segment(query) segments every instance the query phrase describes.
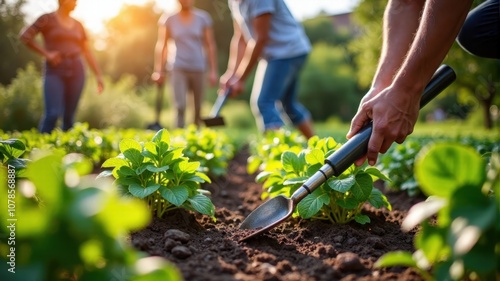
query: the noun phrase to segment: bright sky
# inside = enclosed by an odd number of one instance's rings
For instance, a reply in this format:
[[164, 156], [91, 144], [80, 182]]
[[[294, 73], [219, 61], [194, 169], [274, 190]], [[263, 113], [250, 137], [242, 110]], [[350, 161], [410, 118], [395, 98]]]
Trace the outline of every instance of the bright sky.
[[[72, 15], [83, 22], [86, 28], [94, 32], [99, 32], [103, 27], [103, 21], [113, 17], [119, 12], [121, 5], [126, 4], [135, 4], [142, 5], [150, 0], [78, 0], [77, 6]], [[357, 4], [358, 0], [285, 0], [293, 14], [300, 20], [314, 16], [322, 10], [334, 14], [346, 12], [350, 11]], [[28, 0], [24, 11], [28, 14], [28, 20], [32, 21], [43, 13], [52, 12], [57, 8], [57, 0]], [[177, 4], [177, 0], [152, 0], [160, 10], [168, 10], [175, 9]], [[218, 0], [224, 3], [227, 0]]]

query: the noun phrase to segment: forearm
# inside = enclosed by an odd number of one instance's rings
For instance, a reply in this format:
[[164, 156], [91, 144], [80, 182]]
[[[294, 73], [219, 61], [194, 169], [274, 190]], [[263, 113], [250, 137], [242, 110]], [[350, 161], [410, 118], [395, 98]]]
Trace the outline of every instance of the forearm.
[[472, 0], [464, 0], [460, 1], [448, 0], [429, 0], [426, 4], [418, 31], [405, 59], [402, 66], [396, 75], [394, 79], [393, 85], [400, 89], [402, 89], [419, 96], [437, 68], [441, 64], [453, 43], [468, 13], [471, 6]]
[[244, 53], [244, 55], [235, 73], [235, 75], [239, 77], [244, 80], [248, 77], [261, 55], [266, 43], [266, 40], [252, 40], [247, 43]]
[[19, 36], [20, 41], [26, 45], [26, 46], [44, 57], [48, 57], [48, 51], [44, 48], [40, 46], [34, 41], [34, 37], [36, 36], [36, 32], [30, 28], [27, 28], [23, 30]]
[[230, 51], [228, 63], [227, 72], [234, 74], [239, 66], [244, 55], [246, 47], [246, 43], [243, 39], [241, 35], [236, 34], [232, 37], [230, 45]]
[[166, 59], [168, 51], [167, 47], [162, 44], [157, 44], [155, 48], [154, 63], [154, 71], [161, 72], [165, 70]]
[[384, 13], [383, 28], [383, 43], [380, 58], [375, 76], [373, 80], [372, 87], [380, 90], [391, 84], [393, 78], [403, 63], [418, 29], [420, 17], [424, 8], [425, 0], [416, 0], [412, 1], [402, 0], [390, 0]]
[[95, 76], [99, 79], [101, 79], [102, 75], [100, 70], [94, 57], [89, 51], [84, 51], [84, 56], [88, 64]]
[[217, 51], [215, 40], [213, 37], [213, 33], [210, 31], [208, 31], [206, 42], [206, 46], [208, 57], [208, 61], [211, 73], [216, 73], [218, 72], [217, 61], [217, 54], [216, 49]]

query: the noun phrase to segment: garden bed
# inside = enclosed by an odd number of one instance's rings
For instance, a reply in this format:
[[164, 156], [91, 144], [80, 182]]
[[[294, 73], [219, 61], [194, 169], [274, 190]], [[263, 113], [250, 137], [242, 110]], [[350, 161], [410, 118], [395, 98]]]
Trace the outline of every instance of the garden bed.
[[229, 164], [227, 176], [216, 180], [205, 187], [212, 192], [212, 201], [216, 208], [216, 222], [207, 216], [199, 215], [182, 210], [177, 210], [167, 214], [161, 219], [155, 218], [148, 227], [131, 235], [132, 244], [138, 249], [144, 251], [153, 256], [162, 256], [174, 263], [180, 270], [185, 280], [221, 280], [291, 280], [423, 280], [413, 269], [399, 267], [378, 269], [373, 267], [378, 258], [388, 252], [398, 250], [413, 251], [413, 233], [405, 233], [401, 231], [400, 226], [410, 207], [424, 199], [420, 197], [410, 197], [403, 192], [391, 192], [381, 189], [388, 198], [393, 207], [392, 211], [365, 206], [363, 213], [370, 217], [371, 223], [362, 226], [354, 222], [344, 225], [333, 225], [327, 222], [317, 221], [309, 221], [291, 218], [267, 233], [243, 242], [238, 241], [242, 236], [242, 231], [238, 229], [239, 225], [246, 216], [263, 202], [260, 198], [262, 190], [261, 184], [255, 183], [255, 175], [248, 175], [246, 171], [247, 149], [242, 149]]

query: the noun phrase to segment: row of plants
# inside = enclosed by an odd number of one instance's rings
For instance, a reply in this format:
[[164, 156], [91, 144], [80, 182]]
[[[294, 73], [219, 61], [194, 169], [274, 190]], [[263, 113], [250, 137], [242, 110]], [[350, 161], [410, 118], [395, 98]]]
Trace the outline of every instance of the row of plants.
[[407, 192], [411, 197], [422, 193], [420, 186], [414, 175], [414, 169], [416, 157], [424, 146], [433, 143], [444, 143], [449, 142], [458, 143], [474, 149], [488, 161], [491, 154], [500, 152], [500, 139], [490, 139], [484, 138], [480, 139], [471, 137], [427, 137], [411, 137], [401, 144], [395, 144], [389, 149], [387, 153], [380, 155], [379, 160], [376, 167], [389, 177], [391, 181], [386, 183], [387, 187], [393, 190], [402, 190]]
[[[4, 265], [11, 266], [0, 273], [2, 280], [133, 280], [137, 281], [160, 280], [182, 280], [179, 271], [167, 261], [157, 257], [147, 257], [146, 253], [137, 252], [126, 240], [128, 233], [144, 228], [149, 222], [153, 214], [159, 217], [172, 209], [181, 208], [207, 215], [215, 219], [215, 209], [208, 191], [202, 189], [202, 184], [211, 181], [210, 176], [217, 177], [227, 173], [227, 164], [234, 154], [234, 146], [224, 133], [192, 127], [171, 132], [164, 129], [155, 132], [135, 130], [90, 130], [86, 124], [79, 124], [67, 132], [55, 131], [51, 134], [40, 134], [34, 131], [16, 132], [18, 138], [0, 139], [0, 169], [1, 191], [9, 201], [2, 205], [0, 217], [4, 221], [17, 217], [15, 226], [4, 225], [0, 231], [1, 238], [0, 251]], [[104, 171], [98, 176], [92, 174], [99, 163]]]
[[434, 143], [423, 148], [416, 158], [414, 173], [423, 193], [427, 196], [427, 200], [412, 207], [402, 225], [404, 231], [418, 230], [414, 239], [415, 253], [399, 251], [387, 253], [377, 261], [376, 267], [403, 266], [414, 268], [427, 280], [499, 280], [500, 274], [500, 153], [494, 152], [487, 158], [469, 146], [456, 143]]
[[[157, 131], [133, 129], [119, 129], [111, 127], [103, 130], [93, 129], [86, 123], [78, 123], [67, 132], [57, 129], [49, 134], [41, 134], [35, 129], [27, 131], [4, 132], [0, 131], [0, 139], [19, 139], [26, 147], [22, 156], [24, 157], [35, 150], [60, 150], [63, 154], [79, 153], [84, 155], [93, 161], [94, 166], [97, 170], [106, 160], [117, 156], [120, 152], [120, 142], [125, 139], [132, 139], [138, 141], [151, 139]], [[213, 177], [223, 176], [227, 171], [227, 163], [234, 155], [236, 147], [224, 132], [217, 132], [209, 128], [199, 128], [192, 125], [183, 129], [172, 130], [172, 145], [178, 147], [184, 147], [183, 153], [193, 161], [200, 162], [201, 170]]]
[[[290, 197], [304, 183], [325, 164], [325, 159], [340, 148], [341, 144], [330, 137], [325, 138], [313, 137], [306, 142], [293, 133], [285, 130], [268, 132], [254, 149], [259, 154], [250, 156], [248, 160], [248, 168], [249, 172], [260, 170], [256, 177], [256, 181], [263, 184], [264, 190], [262, 194], [263, 199], [280, 195]], [[376, 168], [364, 166], [360, 167], [353, 165], [338, 177], [331, 177], [322, 184], [313, 192], [298, 203], [293, 216], [308, 219], [314, 219], [327, 220], [333, 223], [346, 223], [354, 220], [362, 225], [371, 221], [369, 217], [361, 213], [363, 205], [367, 202], [376, 208], [384, 207], [391, 210], [391, 205], [381, 191], [374, 187], [374, 180], [390, 180]]]
[[[329, 220], [333, 223], [344, 223], [354, 220], [361, 224], [369, 222], [368, 217], [361, 214], [361, 208], [366, 201], [376, 208], [384, 207], [390, 210], [391, 206], [386, 197], [373, 186], [373, 180], [383, 179], [388, 187], [405, 191], [412, 195], [421, 192], [429, 199], [412, 207], [402, 226], [403, 231], [417, 231], [414, 242], [416, 251], [412, 253], [399, 251], [387, 253], [377, 261], [376, 267], [406, 266], [415, 268], [425, 280], [498, 280], [500, 276], [500, 204], [500, 142], [470, 138], [442, 138], [415, 138], [393, 147], [380, 161], [376, 167], [352, 166], [338, 177], [332, 177], [298, 204], [294, 214], [305, 219]], [[288, 197], [324, 164], [327, 157], [342, 145], [331, 138], [312, 137], [304, 148], [302, 141], [294, 142], [290, 132], [275, 131], [254, 142], [252, 150], [259, 153], [249, 157], [249, 171], [260, 171], [255, 178], [264, 185], [263, 198], [283, 195]], [[413, 182], [404, 181], [405, 176]]]
[[96, 180], [94, 175], [88, 175], [93, 169], [92, 161], [83, 155], [74, 153], [66, 154], [57, 150], [39, 150], [32, 153], [29, 159], [19, 157], [25, 153], [26, 146], [19, 140], [11, 139], [0, 141], [0, 192], [4, 201], [0, 206], [0, 219], [4, 222], [0, 230], [0, 252], [2, 264], [0, 274], [0, 279], [17, 281], [100, 280], [126, 280], [141, 281], [164, 280], [183, 280], [179, 271], [171, 262], [159, 257], [150, 257], [132, 248], [126, 238], [129, 233], [145, 227], [152, 217], [145, 203], [137, 199], [120, 196], [109, 180]]

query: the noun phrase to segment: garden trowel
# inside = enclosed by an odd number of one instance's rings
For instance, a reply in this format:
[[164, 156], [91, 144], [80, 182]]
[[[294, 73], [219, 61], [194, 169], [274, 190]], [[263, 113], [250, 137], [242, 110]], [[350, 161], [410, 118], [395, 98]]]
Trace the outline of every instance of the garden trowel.
[[[297, 204], [308, 195], [332, 176], [338, 176], [351, 166], [356, 160], [366, 154], [368, 144], [372, 131], [372, 123], [370, 122], [336, 151], [325, 160], [325, 164], [292, 194], [290, 198], [280, 195], [269, 200], [264, 203], [251, 212], [241, 224], [240, 229], [248, 231], [240, 241], [248, 239], [269, 230], [282, 222], [292, 215]], [[422, 94], [420, 102], [420, 109], [424, 106], [436, 96], [456, 79], [456, 75], [452, 68], [446, 65], [442, 65], [435, 73]]]
[[218, 96], [214, 104], [210, 113], [209, 117], [207, 118], [202, 119], [206, 127], [223, 126], [225, 125], [224, 118], [221, 116], [219, 114], [222, 107], [226, 101], [230, 94], [230, 89], [228, 88], [224, 93], [223, 95], [218, 95]]

